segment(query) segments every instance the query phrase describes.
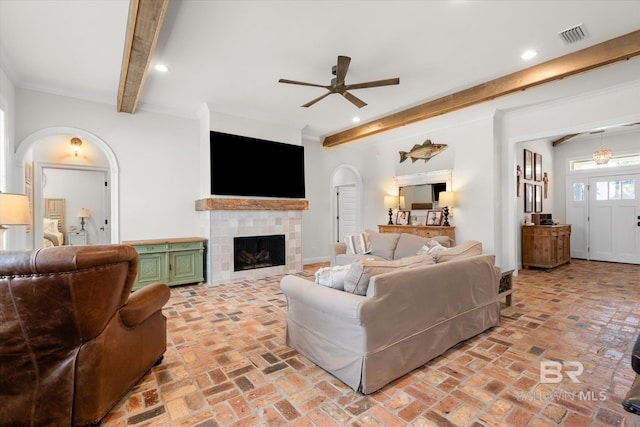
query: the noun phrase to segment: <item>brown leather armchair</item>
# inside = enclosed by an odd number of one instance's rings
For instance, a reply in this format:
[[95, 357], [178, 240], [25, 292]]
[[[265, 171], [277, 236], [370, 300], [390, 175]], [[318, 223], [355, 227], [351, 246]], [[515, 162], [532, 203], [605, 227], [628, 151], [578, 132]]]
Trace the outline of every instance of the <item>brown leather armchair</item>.
[[96, 245], [92, 246], [63, 246], [30, 251], [0, 251], [0, 426], [38, 425], [73, 426], [96, 424], [156, 363], [160, 362], [166, 349], [166, 319], [161, 310], [171, 296], [167, 285], [159, 283], [131, 292], [138, 268], [138, 254], [132, 247], [124, 245]]

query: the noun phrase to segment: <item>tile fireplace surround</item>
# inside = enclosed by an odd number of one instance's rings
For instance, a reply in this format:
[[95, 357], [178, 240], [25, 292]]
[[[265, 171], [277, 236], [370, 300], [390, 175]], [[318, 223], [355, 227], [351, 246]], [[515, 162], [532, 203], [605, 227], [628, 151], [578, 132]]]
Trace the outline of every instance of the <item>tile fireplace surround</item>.
[[[196, 201], [196, 211], [202, 212], [201, 225], [204, 236], [208, 239], [207, 254], [207, 283], [214, 283], [243, 279], [258, 279], [274, 275], [292, 274], [303, 270], [302, 236], [302, 211], [308, 209], [308, 201], [299, 199], [236, 199], [209, 198]], [[286, 265], [239, 271], [234, 271], [233, 238], [238, 237], [285, 234]]]

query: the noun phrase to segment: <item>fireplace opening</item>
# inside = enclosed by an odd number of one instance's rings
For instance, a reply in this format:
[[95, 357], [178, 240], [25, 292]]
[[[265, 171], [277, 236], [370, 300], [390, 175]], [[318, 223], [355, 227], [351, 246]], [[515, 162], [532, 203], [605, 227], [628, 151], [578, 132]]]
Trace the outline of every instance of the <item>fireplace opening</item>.
[[285, 235], [269, 235], [262, 236], [237, 237], [233, 239], [234, 245], [234, 271], [240, 271], [274, 266], [285, 265]]

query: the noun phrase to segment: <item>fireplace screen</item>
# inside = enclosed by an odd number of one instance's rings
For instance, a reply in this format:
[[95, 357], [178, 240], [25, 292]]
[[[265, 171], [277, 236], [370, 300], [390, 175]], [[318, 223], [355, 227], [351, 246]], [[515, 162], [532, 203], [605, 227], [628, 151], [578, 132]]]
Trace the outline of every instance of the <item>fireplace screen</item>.
[[234, 238], [234, 271], [238, 271], [275, 266], [285, 265], [285, 235], [271, 235], [269, 236], [261, 236], [239, 237]]

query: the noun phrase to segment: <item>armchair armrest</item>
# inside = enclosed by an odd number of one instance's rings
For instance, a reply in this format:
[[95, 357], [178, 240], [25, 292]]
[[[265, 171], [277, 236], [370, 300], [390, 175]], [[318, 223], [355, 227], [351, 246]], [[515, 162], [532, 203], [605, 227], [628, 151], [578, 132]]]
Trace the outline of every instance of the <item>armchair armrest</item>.
[[336, 242], [338, 243], [333, 243], [329, 245], [330, 247], [330, 265], [332, 266], [336, 265], [336, 256], [342, 254], [346, 254], [347, 250], [346, 243], [342, 242]]
[[119, 314], [124, 325], [128, 327], [133, 327], [141, 323], [154, 313], [160, 310], [166, 304], [170, 297], [170, 291], [168, 286], [163, 283], [154, 283], [153, 285], [146, 286], [131, 293], [125, 305], [120, 309]]

